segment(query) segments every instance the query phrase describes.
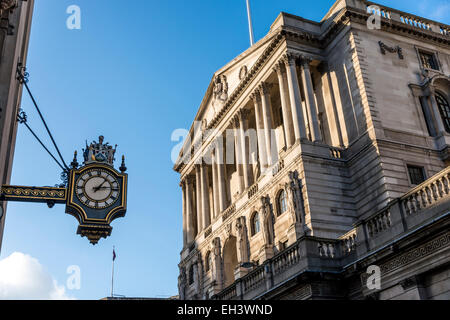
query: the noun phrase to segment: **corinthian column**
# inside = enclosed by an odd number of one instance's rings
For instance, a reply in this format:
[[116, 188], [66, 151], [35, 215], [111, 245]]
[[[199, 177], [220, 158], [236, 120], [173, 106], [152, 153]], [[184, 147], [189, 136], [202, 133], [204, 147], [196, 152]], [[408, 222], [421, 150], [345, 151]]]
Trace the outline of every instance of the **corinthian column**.
[[187, 214], [186, 197], [186, 193], [185, 180], [181, 181], [180, 186], [182, 189], [182, 206], [183, 226], [183, 240], [184, 248], [187, 244]]
[[238, 175], [238, 189], [240, 195], [244, 190], [245, 188], [244, 177], [243, 168], [242, 151], [240, 135], [240, 126], [239, 117], [235, 116], [232, 121], [233, 130], [234, 134], [235, 142], [235, 158], [236, 168]]
[[203, 224], [202, 203], [202, 197], [201, 186], [200, 165], [196, 164], [198, 165], [195, 165], [196, 179], [196, 207], [195, 205], [197, 212], [197, 233], [200, 233], [203, 229]]
[[253, 94], [252, 92], [251, 98], [254, 104], [255, 112], [257, 137], [258, 143], [258, 153], [261, 171], [264, 171], [264, 169], [267, 165], [266, 146], [265, 138], [264, 133], [264, 123], [262, 117], [261, 96], [258, 88]]
[[287, 98], [288, 97], [287, 90], [287, 86], [285, 78], [286, 76], [286, 71], [285, 67], [283, 63], [277, 63], [274, 69], [277, 73], [279, 84], [281, 105], [282, 109], [283, 123], [284, 130], [286, 142], [286, 148], [290, 147], [296, 142], [292, 138], [292, 133], [293, 131], [292, 124], [293, 126], [291, 112], [289, 102]]
[[301, 94], [299, 86], [295, 59], [296, 61], [296, 56], [292, 54], [288, 53], [282, 58], [286, 66], [288, 87], [289, 91], [289, 95], [291, 108], [293, 119], [293, 123], [296, 141], [302, 139], [306, 139], [305, 119], [303, 118], [302, 103]]
[[193, 241], [195, 237], [194, 222], [193, 199], [193, 181], [192, 177], [188, 176], [186, 179], [186, 203], [187, 233], [187, 242], [188, 244], [192, 242]]
[[223, 212], [227, 207], [227, 201], [225, 181], [224, 152], [224, 146], [217, 143], [216, 148], [216, 156], [217, 170], [218, 182], [219, 204], [219, 214]]
[[302, 81], [304, 88], [305, 97], [306, 103], [308, 110], [308, 114], [310, 126], [311, 137], [312, 141], [322, 141], [318, 122], [317, 114], [318, 114], [314, 91], [312, 82], [310, 69], [309, 65], [312, 60], [306, 57], [301, 57], [302, 73]]
[[250, 185], [250, 175], [251, 171], [249, 167], [249, 157], [248, 146], [246, 142], [245, 132], [247, 131], [247, 122], [248, 110], [242, 109], [238, 112], [239, 124], [239, 134], [241, 150], [242, 159], [242, 163], [244, 179], [244, 185], [247, 189]]
[[208, 174], [208, 168], [205, 163], [200, 166], [201, 189], [202, 207], [203, 218], [203, 222], [202, 224], [204, 228], [208, 227], [210, 225], [211, 221], [210, 208], [209, 198], [209, 194], [208, 181], [209, 183]]
[[275, 142], [272, 138], [273, 134], [272, 129], [272, 109], [270, 97], [270, 89], [271, 85], [267, 83], [263, 82], [260, 86], [261, 99], [262, 103], [263, 118], [264, 126], [264, 131], [266, 150], [267, 159], [267, 163], [269, 166], [273, 164], [277, 161], [277, 149], [275, 146]]
[[214, 147], [211, 151], [211, 164], [212, 170], [213, 190], [213, 202], [214, 212], [213, 216], [214, 218], [219, 215], [219, 198], [218, 193], [219, 195], [218, 188], [218, 177], [216, 159], [216, 151]]

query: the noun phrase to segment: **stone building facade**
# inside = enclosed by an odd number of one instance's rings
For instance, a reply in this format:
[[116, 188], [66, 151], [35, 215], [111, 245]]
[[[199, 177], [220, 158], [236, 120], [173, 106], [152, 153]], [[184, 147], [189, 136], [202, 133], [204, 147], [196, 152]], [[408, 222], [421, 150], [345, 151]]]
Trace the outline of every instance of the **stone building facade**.
[[[26, 65], [26, 60], [31, 26], [31, 22], [34, 4], [34, 0], [0, 0], [0, 185], [9, 184], [10, 180], [18, 122], [16, 121], [20, 104], [22, 93], [22, 87], [16, 77], [16, 73], [18, 64]], [[5, 219], [6, 202], [0, 202], [0, 250], [2, 242]]]
[[[216, 72], [203, 100], [174, 169], [180, 173], [183, 204], [183, 247], [180, 264], [179, 293], [182, 299], [450, 299], [450, 217], [450, 26], [362, 0], [338, 0], [319, 23], [285, 13], [279, 15], [264, 38]], [[380, 288], [367, 285], [377, 274], [380, 270]]]

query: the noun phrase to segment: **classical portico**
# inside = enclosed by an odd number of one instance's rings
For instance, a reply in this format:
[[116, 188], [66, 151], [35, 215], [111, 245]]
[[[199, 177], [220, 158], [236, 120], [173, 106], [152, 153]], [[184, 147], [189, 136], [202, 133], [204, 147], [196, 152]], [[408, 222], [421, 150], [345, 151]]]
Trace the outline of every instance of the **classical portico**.
[[[271, 168], [278, 163], [279, 157], [276, 137], [274, 131], [274, 113], [278, 113], [282, 119], [283, 142], [288, 150], [294, 146], [296, 141], [303, 139], [313, 142], [321, 142], [321, 136], [318, 125], [318, 113], [312, 84], [310, 64], [314, 60], [289, 51], [279, 59], [271, 66], [266, 67], [269, 72], [268, 78], [274, 82], [263, 81], [254, 84], [254, 88], [249, 90], [249, 101], [229, 117], [230, 121], [222, 134], [216, 136], [215, 140], [205, 148], [206, 152], [198, 155], [198, 160], [192, 161], [193, 165], [191, 171], [185, 174], [186, 178], [182, 183], [183, 198], [185, 202], [184, 213], [186, 230], [185, 245], [187, 246], [210, 225], [211, 221], [218, 217], [228, 208], [230, 204], [226, 186], [230, 184], [230, 176], [226, 170], [231, 166], [236, 178], [237, 192], [242, 195], [255, 183], [251, 160], [252, 146], [256, 146], [257, 154], [257, 161], [256, 166], [266, 170]], [[276, 106], [273, 105], [272, 93], [277, 87], [280, 98]], [[226, 130], [232, 131], [233, 143], [226, 143], [227, 135]], [[225, 156], [229, 152], [235, 155], [231, 160]], [[310, 138], [306, 137], [306, 127], [310, 128]], [[254, 130], [255, 135], [248, 134], [249, 130]], [[301, 70], [301, 79], [297, 72], [297, 68]], [[307, 110], [303, 108], [302, 100], [306, 101], [305, 105]], [[301, 92], [305, 92], [305, 98], [302, 98]], [[255, 124], [253, 128], [249, 127], [249, 123]], [[210, 164], [206, 162], [204, 158], [210, 159]], [[209, 180], [209, 171], [213, 176]], [[227, 150], [231, 146], [234, 150]]]

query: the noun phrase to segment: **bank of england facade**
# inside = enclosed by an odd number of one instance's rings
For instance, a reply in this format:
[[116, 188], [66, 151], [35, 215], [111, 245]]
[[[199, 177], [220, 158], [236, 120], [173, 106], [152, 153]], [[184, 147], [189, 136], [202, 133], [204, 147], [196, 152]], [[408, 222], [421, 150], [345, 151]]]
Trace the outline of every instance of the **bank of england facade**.
[[279, 14], [266, 36], [215, 73], [197, 113], [182, 151], [174, 168], [180, 174], [183, 208], [183, 246], [180, 263], [179, 294], [184, 299], [450, 299], [450, 76], [450, 29], [448, 25], [361, 0], [338, 0], [319, 23], [285, 13]]

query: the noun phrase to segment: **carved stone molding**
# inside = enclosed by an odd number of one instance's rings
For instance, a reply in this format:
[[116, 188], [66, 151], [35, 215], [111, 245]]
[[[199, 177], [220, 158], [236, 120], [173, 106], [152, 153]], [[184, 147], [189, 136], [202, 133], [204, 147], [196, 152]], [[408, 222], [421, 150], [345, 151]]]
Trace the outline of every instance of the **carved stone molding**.
[[290, 66], [295, 65], [296, 61], [299, 57], [299, 54], [294, 53], [290, 52], [288, 52], [282, 56], [281, 60], [286, 66]]
[[250, 94], [250, 98], [254, 103], [259, 102], [261, 101], [261, 97], [259, 88], [257, 88]]
[[381, 41], [377, 42], [379, 43], [380, 49], [382, 54], [385, 55], [387, 51], [391, 53], [397, 53], [399, 57], [399, 59], [404, 59], [402, 48], [398, 46], [394, 47], [391, 47], [385, 44]]
[[241, 108], [237, 113], [238, 116], [240, 121], [245, 121], [250, 113], [250, 110], [243, 108]]
[[304, 55], [301, 55], [300, 58], [300, 62], [303, 67], [309, 67], [310, 63], [312, 62], [312, 58]]
[[18, 0], [0, 0], [0, 15], [1, 15], [5, 12], [9, 10], [12, 10], [17, 7], [18, 3]]
[[284, 62], [281, 60], [277, 62], [273, 68], [274, 69], [272, 70], [278, 74], [282, 74], [286, 73], [286, 68]]
[[247, 66], [245, 65], [241, 67], [239, 73], [239, 80], [241, 80], [242, 81], [246, 76], [248, 72]]
[[260, 91], [261, 95], [266, 95], [270, 93], [270, 89], [272, 88], [273, 84], [266, 82], [262, 82], [259, 86]]
[[217, 100], [224, 102], [228, 99], [228, 84], [227, 79], [225, 75], [218, 75], [214, 80], [214, 87], [213, 91], [214, 99]]

